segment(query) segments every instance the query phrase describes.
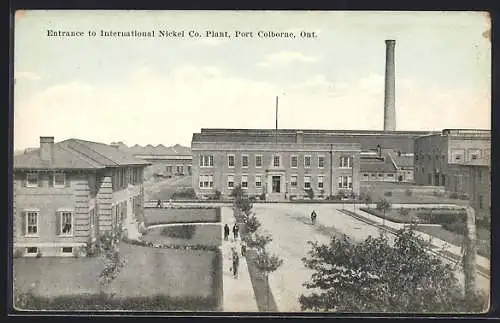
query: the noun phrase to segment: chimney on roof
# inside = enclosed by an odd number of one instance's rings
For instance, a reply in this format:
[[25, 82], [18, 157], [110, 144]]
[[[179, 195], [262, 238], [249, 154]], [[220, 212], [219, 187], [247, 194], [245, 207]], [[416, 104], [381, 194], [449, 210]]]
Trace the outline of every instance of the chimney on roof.
[[394, 58], [395, 44], [395, 40], [386, 40], [386, 55], [385, 78], [385, 85], [384, 108], [384, 131], [395, 131], [396, 127], [395, 104], [395, 65]]
[[41, 136], [40, 139], [40, 158], [44, 161], [50, 161], [52, 160], [53, 152], [54, 141], [54, 137], [45, 136]]
[[298, 144], [303, 144], [303, 131], [296, 131], [296, 138], [295, 142]]

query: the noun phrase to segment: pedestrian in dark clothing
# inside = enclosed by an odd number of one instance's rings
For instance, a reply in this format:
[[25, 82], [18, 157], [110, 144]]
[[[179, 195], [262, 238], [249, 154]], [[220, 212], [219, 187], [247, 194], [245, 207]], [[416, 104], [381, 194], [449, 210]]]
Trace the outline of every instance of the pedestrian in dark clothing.
[[245, 257], [246, 255], [246, 243], [243, 241], [242, 240], [241, 247], [241, 251], [242, 257]]
[[155, 207], [159, 208], [162, 207], [162, 201], [159, 199], [157, 202], [157, 206]]
[[233, 231], [234, 239], [236, 240], [238, 236], [239, 231], [239, 227], [236, 222], [233, 227]]
[[312, 224], [315, 224], [316, 222], [317, 215], [314, 209], [313, 212], [311, 214], [311, 218]]
[[232, 265], [233, 273], [234, 278], [238, 278], [238, 272], [239, 262], [239, 258], [238, 253], [234, 250], [233, 251]]
[[224, 229], [224, 240], [226, 240], [227, 242], [230, 233], [230, 229], [228, 225], [229, 224], [225, 224]]

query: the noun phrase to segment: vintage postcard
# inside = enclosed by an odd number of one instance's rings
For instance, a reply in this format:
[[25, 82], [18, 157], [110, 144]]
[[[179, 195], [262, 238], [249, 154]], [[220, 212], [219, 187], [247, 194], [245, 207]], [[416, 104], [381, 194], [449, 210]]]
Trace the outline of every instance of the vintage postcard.
[[482, 313], [489, 310], [491, 237], [491, 52], [489, 15], [483, 12], [131, 11], [16, 11], [14, 15], [14, 132], [12, 237], [13, 312], [36, 311], [231, 312], [438, 313]]

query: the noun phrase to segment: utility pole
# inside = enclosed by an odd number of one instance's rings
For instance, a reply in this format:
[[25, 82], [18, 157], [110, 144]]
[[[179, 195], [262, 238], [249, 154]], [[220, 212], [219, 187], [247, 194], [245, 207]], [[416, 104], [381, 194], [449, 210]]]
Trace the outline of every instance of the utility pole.
[[355, 154], [354, 156], [353, 154], [351, 167], [352, 171], [351, 183], [352, 187], [352, 194], [354, 205], [354, 214], [356, 210], [356, 197], [354, 189], [354, 168], [355, 164], [354, 162], [355, 158]]
[[465, 297], [470, 300], [474, 297], [476, 289], [476, 234], [475, 215], [475, 211], [472, 206], [468, 205], [466, 209], [467, 218], [466, 227], [465, 246], [464, 263]]
[[333, 144], [330, 144], [330, 196], [333, 196]]
[[278, 96], [276, 96], [275, 113], [275, 124], [276, 138], [275, 136], [276, 144], [276, 151], [278, 147]]

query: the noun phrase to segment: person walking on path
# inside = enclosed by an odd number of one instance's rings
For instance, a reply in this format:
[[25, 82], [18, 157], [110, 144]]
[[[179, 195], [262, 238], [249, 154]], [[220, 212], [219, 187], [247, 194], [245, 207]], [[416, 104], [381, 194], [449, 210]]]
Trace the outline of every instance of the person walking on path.
[[238, 279], [238, 272], [239, 262], [239, 258], [238, 254], [235, 249], [233, 249], [232, 256], [232, 266], [233, 274], [234, 278]]
[[241, 244], [241, 253], [242, 257], [245, 257], [246, 255], [246, 245], [245, 241], [242, 241]]
[[157, 202], [157, 203], [156, 207], [159, 208], [163, 207], [162, 206], [162, 201], [159, 199]]
[[316, 213], [314, 209], [311, 214], [311, 221], [313, 225], [316, 223], [317, 214]]
[[237, 223], [235, 223], [233, 227], [233, 232], [234, 240], [237, 240], [239, 232], [239, 227]]
[[230, 229], [228, 225], [229, 224], [225, 224], [224, 229], [224, 240], [227, 241], [230, 233]]

